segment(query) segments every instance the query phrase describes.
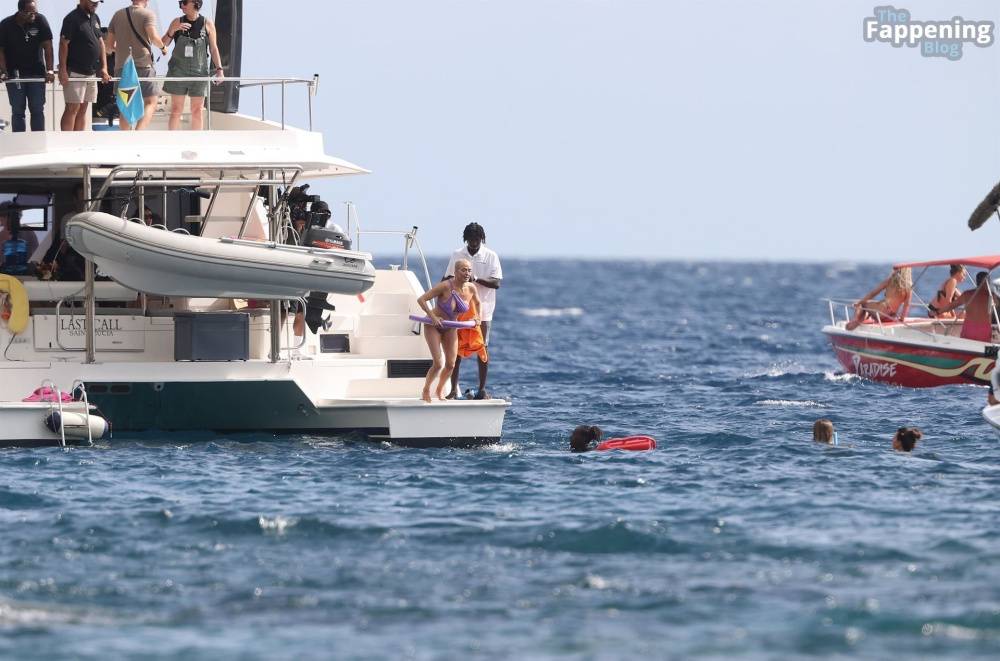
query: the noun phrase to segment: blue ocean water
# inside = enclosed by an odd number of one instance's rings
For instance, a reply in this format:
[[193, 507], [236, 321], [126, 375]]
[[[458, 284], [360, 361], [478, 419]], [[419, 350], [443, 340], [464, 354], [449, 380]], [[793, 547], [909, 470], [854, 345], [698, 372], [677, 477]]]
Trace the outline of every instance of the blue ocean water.
[[[0, 658], [81, 658], [223, 659], [692, 658], [774, 659], [853, 656], [950, 659], [995, 658], [1000, 654], [1000, 475], [996, 440], [980, 418], [984, 390], [964, 387], [917, 391], [872, 384], [842, 375], [820, 330], [828, 315], [823, 296], [858, 296], [885, 275], [886, 267], [834, 265], [533, 261], [507, 260], [493, 339], [492, 391], [513, 401], [501, 445], [477, 450], [414, 450], [342, 439], [248, 436], [204, 440], [173, 436], [119, 440], [95, 449], [0, 450]], [[569, 454], [568, 432], [579, 423], [599, 424], [611, 435], [650, 433], [661, 443], [656, 452]], [[918, 424], [927, 435], [911, 456], [889, 451], [891, 433], [902, 424]], [[840, 447], [811, 443], [812, 421], [829, 416], [840, 430]]]

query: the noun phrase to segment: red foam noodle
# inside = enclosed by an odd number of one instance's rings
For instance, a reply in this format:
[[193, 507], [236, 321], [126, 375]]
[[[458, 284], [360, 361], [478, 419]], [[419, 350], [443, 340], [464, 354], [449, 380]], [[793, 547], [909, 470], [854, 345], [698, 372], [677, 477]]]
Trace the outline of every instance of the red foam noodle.
[[656, 442], [652, 437], [639, 435], [620, 438], [607, 439], [596, 446], [595, 451], [621, 450], [632, 451], [648, 451], [656, 448]]

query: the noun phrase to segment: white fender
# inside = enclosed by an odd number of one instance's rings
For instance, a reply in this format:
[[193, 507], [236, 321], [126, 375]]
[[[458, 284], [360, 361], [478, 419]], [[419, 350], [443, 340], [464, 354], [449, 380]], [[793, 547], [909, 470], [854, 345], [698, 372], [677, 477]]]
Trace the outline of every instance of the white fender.
[[60, 421], [63, 426], [66, 438], [83, 439], [88, 439], [88, 422], [90, 429], [90, 437], [96, 440], [104, 438], [110, 433], [110, 424], [102, 417], [92, 413], [88, 415], [84, 413], [63, 411], [60, 419], [60, 413], [56, 411], [46, 417], [44, 421], [47, 428], [57, 434], [60, 434]]

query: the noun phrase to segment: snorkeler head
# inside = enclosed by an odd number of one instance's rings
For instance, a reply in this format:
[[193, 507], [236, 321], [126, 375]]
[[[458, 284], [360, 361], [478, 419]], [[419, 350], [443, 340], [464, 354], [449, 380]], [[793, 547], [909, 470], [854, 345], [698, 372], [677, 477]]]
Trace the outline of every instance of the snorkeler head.
[[833, 442], [835, 432], [833, 422], [826, 418], [815, 421], [813, 428], [813, 440], [818, 442], [829, 443]]
[[601, 429], [596, 426], [580, 425], [573, 430], [570, 440], [571, 451], [576, 452], [584, 452], [590, 449], [591, 443], [600, 440], [602, 433]]
[[922, 437], [922, 433], [920, 429], [915, 427], [900, 427], [897, 431], [893, 438], [892, 445], [893, 449], [898, 451], [907, 452], [912, 451], [916, 444]]

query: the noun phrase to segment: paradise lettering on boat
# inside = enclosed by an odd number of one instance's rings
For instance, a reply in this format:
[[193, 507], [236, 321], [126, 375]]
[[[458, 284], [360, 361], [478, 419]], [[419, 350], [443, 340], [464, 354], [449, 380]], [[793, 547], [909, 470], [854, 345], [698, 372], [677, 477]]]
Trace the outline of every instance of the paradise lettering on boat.
[[891, 378], [896, 376], [896, 371], [897, 365], [893, 363], [862, 362], [861, 357], [855, 354], [852, 359], [854, 366], [856, 375], [866, 378]]
[[961, 59], [965, 42], [981, 48], [993, 46], [995, 26], [993, 21], [973, 21], [957, 16], [945, 21], [915, 21], [909, 10], [889, 6], [874, 7], [873, 14], [863, 20], [863, 37], [866, 42], [884, 42], [898, 49], [904, 45], [919, 49], [923, 57], [942, 57], [952, 61]]

